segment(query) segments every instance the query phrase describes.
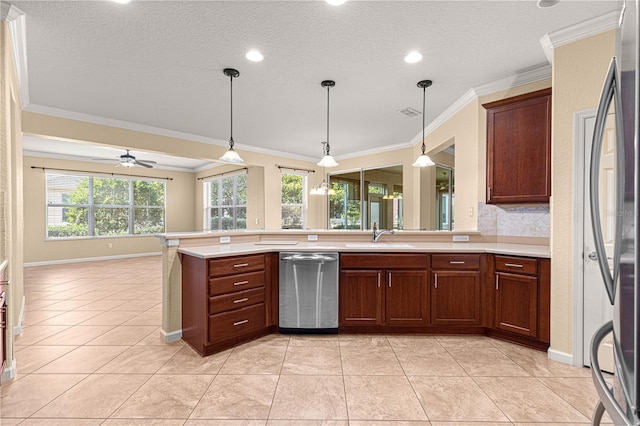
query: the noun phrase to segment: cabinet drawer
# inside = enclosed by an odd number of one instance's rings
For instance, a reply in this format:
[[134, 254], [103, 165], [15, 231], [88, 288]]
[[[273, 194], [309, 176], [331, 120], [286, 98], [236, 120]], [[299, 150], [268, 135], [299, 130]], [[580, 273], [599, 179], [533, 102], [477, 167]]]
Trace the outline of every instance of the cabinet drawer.
[[426, 269], [428, 266], [428, 258], [426, 254], [390, 254], [370, 254], [366, 255], [360, 254], [342, 254], [340, 257], [340, 266], [344, 269]]
[[265, 270], [265, 256], [261, 254], [259, 255], [244, 256], [231, 258], [215, 259], [209, 260], [208, 266], [209, 266], [209, 277], [215, 277], [261, 270]]
[[236, 292], [224, 295], [212, 297], [209, 298], [209, 314], [215, 314], [241, 308], [259, 303], [263, 303], [265, 298], [264, 295], [264, 287]]
[[264, 270], [259, 272], [254, 272], [218, 278], [213, 278], [209, 279], [209, 290], [208, 292], [209, 296], [214, 296], [261, 287], [265, 285], [265, 274]]
[[209, 342], [216, 343], [240, 336], [244, 334], [259, 330], [265, 327], [265, 306], [263, 302], [259, 304], [235, 310], [209, 316]]
[[480, 268], [480, 254], [433, 254], [431, 259], [432, 269], [447, 270], [476, 270]]
[[537, 274], [537, 263], [536, 259], [519, 257], [501, 256], [495, 256], [495, 271], [535, 275]]

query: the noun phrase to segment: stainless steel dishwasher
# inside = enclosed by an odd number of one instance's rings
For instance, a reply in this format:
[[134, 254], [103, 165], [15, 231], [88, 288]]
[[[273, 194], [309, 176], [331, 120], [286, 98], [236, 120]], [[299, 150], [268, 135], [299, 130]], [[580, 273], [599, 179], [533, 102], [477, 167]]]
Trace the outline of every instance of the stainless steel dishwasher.
[[323, 253], [281, 252], [279, 266], [279, 328], [282, 333], [337, 333], [338, 327], [338, 253]]

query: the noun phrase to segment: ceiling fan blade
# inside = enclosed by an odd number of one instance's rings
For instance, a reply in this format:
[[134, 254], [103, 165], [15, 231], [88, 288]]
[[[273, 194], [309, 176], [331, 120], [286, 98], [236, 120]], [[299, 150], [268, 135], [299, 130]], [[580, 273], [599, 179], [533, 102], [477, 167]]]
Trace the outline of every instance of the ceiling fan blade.
[[115, 163], [119, 163], [120, 161], [119, 159], [97, 158], [93, 158], [92, 161], [103, 162]]
[[154, 167], [150, 164], [147, 164], [147, 162], [144, 162], [139, 160], [135, 160], [135, 164], [141, 166], [148, 168], [152, 168]]

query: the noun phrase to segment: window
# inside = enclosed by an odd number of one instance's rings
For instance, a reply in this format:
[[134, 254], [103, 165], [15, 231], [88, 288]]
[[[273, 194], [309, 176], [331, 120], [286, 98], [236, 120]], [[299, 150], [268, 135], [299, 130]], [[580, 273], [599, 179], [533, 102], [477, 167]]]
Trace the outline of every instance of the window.
[[301, 229], [306, 228], [307, 216], [307, 175], [293, 172], [281, 172], [281, 229]]
[[47, 209], [47, 238], [62, 238], [127, 235], [146, 235], [165, 232], [165, 182], [151, 179], [145, 180], [122, 177], [105, 177], [90, 175], [47, 173], [46, 177]]
[[244, 172], [238, 174], [223, 176], [204, 181], [203, 189], [204, 193], [204, 230], [223, 230], [246, 229], [247, 191], [247, 174]]

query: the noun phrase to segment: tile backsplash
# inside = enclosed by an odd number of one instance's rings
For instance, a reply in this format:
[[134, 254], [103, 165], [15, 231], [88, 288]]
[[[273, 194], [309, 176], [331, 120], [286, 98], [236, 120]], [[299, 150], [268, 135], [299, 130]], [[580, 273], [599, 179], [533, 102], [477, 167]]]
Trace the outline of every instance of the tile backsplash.
[[550, 213], [548, 204], [532, 205], [519, 205], [515, 206], [503, 205], [489, 205], [482, 202], [478, 204], [478, 229], [484, 235], [512, 236], [533, 237], [550, 237]]

